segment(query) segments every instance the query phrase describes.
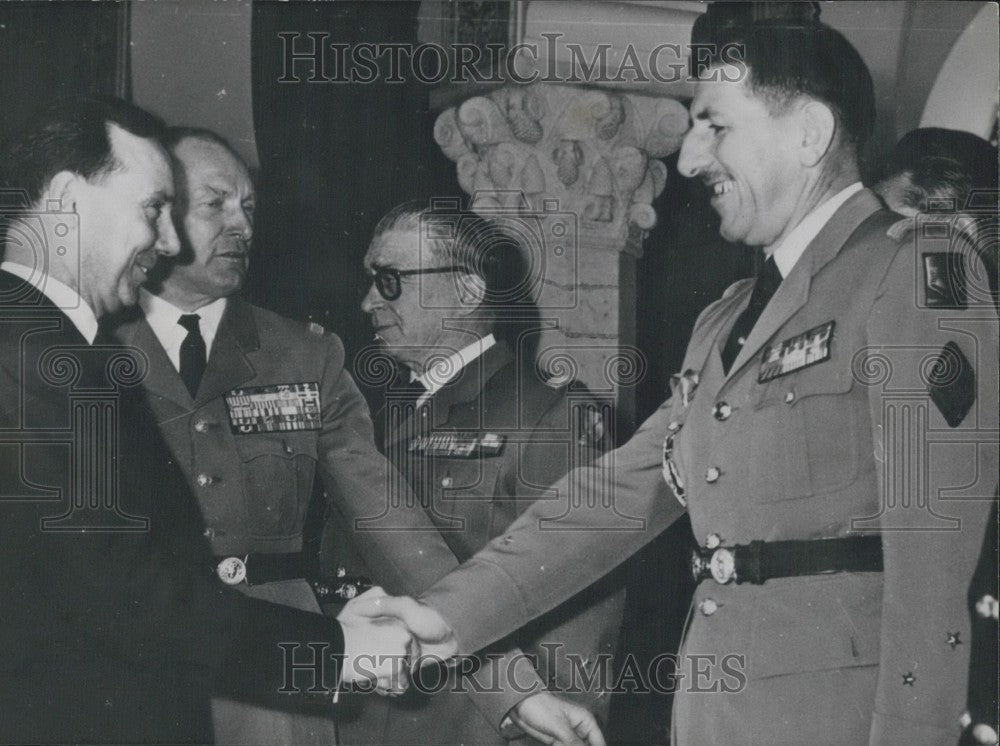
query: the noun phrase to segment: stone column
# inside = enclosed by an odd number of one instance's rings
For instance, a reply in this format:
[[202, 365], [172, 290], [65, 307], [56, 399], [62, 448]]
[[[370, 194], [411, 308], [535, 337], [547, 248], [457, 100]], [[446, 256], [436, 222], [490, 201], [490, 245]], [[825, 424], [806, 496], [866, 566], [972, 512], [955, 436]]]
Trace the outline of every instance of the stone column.
[[685, 107], [674, 99], [540, 82], [530, 86], [506, 86], [441, 112], [435, 124], [434, 137], [445, 154], [457, 164], [459, 184], [471, 196], [470, 208], [480, 214], [498, 217], [524, 237], [536, 284], [535, 291], [545, 328], [539, 349], [538, 366], [560, 379], [577, 379], [602, 396], [616, 397], [621, 415], [631, 421], [633, 406], [630, 386], [641, 378], [646, 365], [634, 344], [636, 259], [641, 256], [643, 238], [657, 220], [651, 203], [664, 189], [668, 170], [660, 159], [678, 150], [689, 119]]

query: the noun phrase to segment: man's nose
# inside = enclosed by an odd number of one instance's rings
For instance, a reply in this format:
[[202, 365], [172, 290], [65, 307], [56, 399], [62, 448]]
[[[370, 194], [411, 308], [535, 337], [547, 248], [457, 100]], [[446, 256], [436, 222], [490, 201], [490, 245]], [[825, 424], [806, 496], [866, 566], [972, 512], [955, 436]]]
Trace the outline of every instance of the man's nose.
[[361, 308], [363, 312], [370, 314], [383, 305], [383, 299], [377, 290], [373, 281], [372, 281], [367, 292], [364, 297], [361, 304]]
[[253, 230], [252, 215], [245, 209], [241, 206], [234, 209], [230, 217], [229, 226], [229, 230], [230, 234], [248, 242], [253, 238]]
[[176, 229], [172, 217], [167, 210], [160, 218], [157, 230], [157, 240], [154, 248], [157, 253], [166, 256], [176, 256], [180, 251], [180, 243]]
[[708, 160], [708, 140], [710, 134], [695, 127], [691, 127], [682, 141], [678, 163], [678, 170], [681, 175], [687, 178], [693, 178], [703, 171]]

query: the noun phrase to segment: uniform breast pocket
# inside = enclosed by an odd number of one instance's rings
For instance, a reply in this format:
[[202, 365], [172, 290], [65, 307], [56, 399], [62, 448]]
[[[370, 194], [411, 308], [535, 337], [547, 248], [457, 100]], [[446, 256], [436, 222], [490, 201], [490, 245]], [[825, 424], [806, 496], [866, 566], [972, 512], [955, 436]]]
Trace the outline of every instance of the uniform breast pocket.
[[774, 484], [776, 488], [756, 493], [760, 501], [769, 502], [821, 495], [841, 489], [853, 483], [858, 478], [860, 449], [869, 441], [867, 403], [864, 391], [856, 385], [849, 369], [835, 369], [835, 360], [770, 381], [763, 385], [755, 407], [752, 438], [766, 437], [769, 443], [758, 458], [753, 459], [751, 467], [757, 484]]
[[273, 538], [298, 535], [301, 531], [312, 490], [317, 461], [315, 438], [302, 434], [258, 435], [235, 436], [243, 463], [244, 505], [250, 536]]

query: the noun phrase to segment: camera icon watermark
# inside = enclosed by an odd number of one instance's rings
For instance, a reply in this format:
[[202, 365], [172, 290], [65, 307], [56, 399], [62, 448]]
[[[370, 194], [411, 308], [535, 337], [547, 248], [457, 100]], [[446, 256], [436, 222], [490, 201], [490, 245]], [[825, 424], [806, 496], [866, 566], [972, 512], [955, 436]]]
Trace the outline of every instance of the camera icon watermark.
[[[23, 294], [37, 288], [44, 293], [48, 282], [49, 267], [56, 261], [79, 277], [80, 266], [79, 217], [75, 212], [63, 209], [58, 200], [50, 200], [43, 209], [31, 208], [27, 192], [23, 190], [0, 190], [0, 233], [7, 246], [6, 254], [19, 256], [19, 263], [30, 271], [23, 278], [26, 282], [12, 291], [0, 291], [0, 310], [10, 309], [23, 298]], [[81, 301], [76, 297], [73, 305], [59, 305], [64, 309], [77, 307]]]
[[[486, 304], [495, 312], [516, 313], [530, 302], [544, 310], [576, 307], [579, 248], [579, 221], [575, 213], [561, 209], [557, 199], [543, 199], [539, 209], [533, 209], [524, 193], [518, 190], [483, 190], [473, 193], [465, 210], [457, 198], [433, 198], [426, 214], [421, 216], [420, 235], [421, 265], [431, 266], [445, 244], [460, 247], [457, 258], [467, 260], [469, 271], [487, 281]], [[553, 285], [564, 291], [557, 295], [544, 292]], [[469, 275], [458, 274], [456, 282], [467, 281]], [[520, 257], [511, 257], [516, 250]], [[422, 295], [421, 300], [431, 302]]]

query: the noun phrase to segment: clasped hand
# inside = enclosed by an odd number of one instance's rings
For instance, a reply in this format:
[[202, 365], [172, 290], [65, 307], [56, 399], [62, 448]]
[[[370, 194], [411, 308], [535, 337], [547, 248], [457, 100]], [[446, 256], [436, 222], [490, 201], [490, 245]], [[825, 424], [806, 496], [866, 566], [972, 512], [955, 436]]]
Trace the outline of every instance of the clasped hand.
[[408, 689], [411, 669], [429, 663], [445, 663], [457, 653], [457, 645], [451, 628], [435, 610], [408, 597], [389, 597], [381, 588], [375, 587], [348, 602], [337, 618], [342, 627], [345, 641], [345, 651], [341, 682], [359, 689], [372, 689], [380, 694], [399, 695]]

